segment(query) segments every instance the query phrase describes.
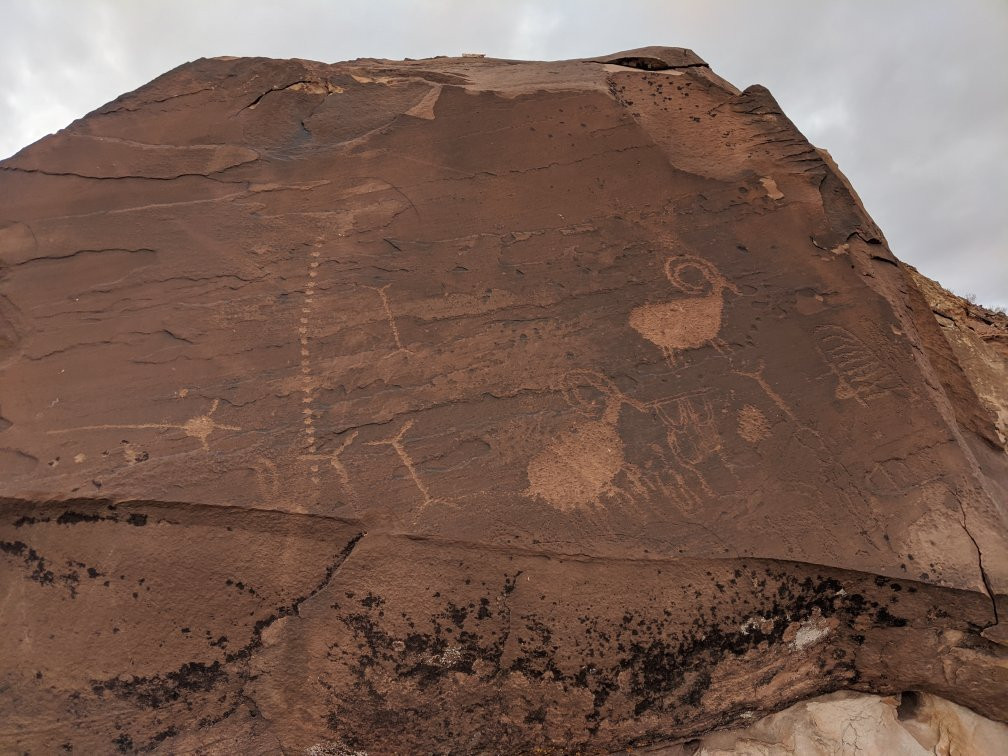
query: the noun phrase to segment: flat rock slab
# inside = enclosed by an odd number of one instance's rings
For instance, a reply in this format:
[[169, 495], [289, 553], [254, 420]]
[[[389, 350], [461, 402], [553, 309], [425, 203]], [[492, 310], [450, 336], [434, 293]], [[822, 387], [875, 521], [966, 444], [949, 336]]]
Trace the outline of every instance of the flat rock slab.
[[882, 693], [924, 689], [998, 720], [1008, 719], [1004, 634], [1008, 460], [994, 368], [950, 336], [828, 155], [808, 144], [764, 88], [735, 89], [688, 49], [648, 48], [587, 60], [541, 63], [469, 57], [325, 64], [299, 60], [203, 59], [178, 68], [0, 163], [0, 660], [0, 742], [13, 749], [262, 751], [616, 749], [694, 737], [842, 687]]

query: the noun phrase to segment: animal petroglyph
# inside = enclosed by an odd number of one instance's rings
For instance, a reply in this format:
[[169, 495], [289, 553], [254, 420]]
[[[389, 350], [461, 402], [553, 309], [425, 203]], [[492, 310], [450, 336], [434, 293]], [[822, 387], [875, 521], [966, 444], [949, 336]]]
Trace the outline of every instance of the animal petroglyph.
[[667, 259], [664, 268], [667, 279], [683, 296], [672, 301], [641, 305], [630, 312], [629, 323], [637, 332], [660, 348], [668, 361], [673, 362], [676, 352], [701, 347], [710, 343], [719, 348], [720, 344], [715, 341], [721, 327], [723, 307], [723, 291], [730, 291], [738, 295], [738, 289], [724, 278], [711, 263], [699, 258], [684, 255]]
[[903, 383], [899, 377], [876, 351], [861, 338], [845, 328], [834, 325], [825, 325], [816, 328], [817, 345], [826, 362], [839, 381], [834, 395], [839, 399], [853, 398], [864, 405], [899, 388]]
[[118, 424], [108, 424], [84, 426], [63, 429], [49, 430], [48, 434], [60, 434], [93, 430], [134, 429], [181, 430], [188, 436], [199, 440], [203, 451], [209, 451], [208, 438], [217, 430], [228, 430], [239, 431], [240, 427], [217, 423], [212, 417], [218, 408], [220, 399], [213, 399], [210, 410], [205, 414], [193, 417], [182, 424], [160, 423]]
[[606, 492], [625, 463], [623, 442], [616, 428], [603, 421], [582, 423], [572, 431], [564, 432], [530, 461], [527, 470], [529, 485], [526, 494], [542, 498], [561, 511], [568, 511], [593, 504], [602, 493]]
[[413, 421], [409, 420], [404, 423], [399, 432], [389, 439], [367, 442], [367, 446], [378, 446], [385, 445], [389, 446], [394, 450], [415, 484], [423, 499], [420, 509], [422, 511], [436, 500], [431, 497], [429, 490], [421, 478], [411, 457], [406, 450], [402, 442], [404, 435], [413, 426]]
[[[613, 482], [619, 472], [626, 468], [624, 445], [617, 426], [621, 409], [625, 403], [644, 411], [646, 407], [626, 396], [605, 377], [591, 371], [574, 371], [568, 377], [569, 387], [562, 392], [570, 407], [589, 418], [554, 439], [529, 462], [527, 469], [529, 487], [524, 491], [525, 495], [544, 500], [562, 512], [594, 506], [602, 494], [614, 492]], [[583, 396], [583, 389], [590, 389], [601, 397], [598, 402]]]

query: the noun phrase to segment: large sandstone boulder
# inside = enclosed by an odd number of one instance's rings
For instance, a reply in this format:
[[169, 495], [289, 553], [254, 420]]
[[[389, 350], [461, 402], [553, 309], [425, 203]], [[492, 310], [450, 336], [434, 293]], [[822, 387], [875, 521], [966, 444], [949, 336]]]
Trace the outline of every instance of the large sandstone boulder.
[[762, 86], [737, 91], [688, 49], [648, 48], [591, 60], [539, 63], [469, 57], [325, 64], [299, 60], [211, 59], [183, 65], [0, 164], [0, 744], [14, 752], [444, 752], [619, 749], [690, 741], [832, 691], [938, 696], [990, 720], [1008, 721], [1006, 493], [1008, 489], [1008, 325], [990, 313], [982, 330], [897, 259], [828, 155], [809, 144]]

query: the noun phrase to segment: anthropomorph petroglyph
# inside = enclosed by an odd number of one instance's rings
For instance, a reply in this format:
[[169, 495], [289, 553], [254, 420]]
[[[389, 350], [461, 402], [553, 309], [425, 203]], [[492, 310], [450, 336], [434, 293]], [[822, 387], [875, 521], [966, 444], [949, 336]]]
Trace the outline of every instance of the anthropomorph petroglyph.
[[[596, 508], [604, 498], [639, 509], [643, 500], [672, 499], [687, 513], [694, 511], [708, 498], [715, 495], [700, 466], [721, 454], [723, 445], [712, 404], [704, 389], [643, 403], [624, 393], [608, 379], [595, 372], [580, 370], [568, 375], [569, 387], [561, 392], [569, 405], [585, 418], [550, 441], [527, 465], [528, 484], [525, 495], [543, 500], [562, 511]], [[642, 461], [642, 468], [627, 461], [625, 444], [618, 430], [620, 415], [625, 407], [655, 418], [664, 426], [666, 444], [652, 449], [655, 464]]]
[[60, 434], [93, 430], [134, 429], [181, 430], [188, 436], [199, 440], [203, 451], [209, 451], [208, 438], [217, 430], [228, 430], [239, 431], [240, 427], [217, 423], [212, 417], [218, 408], [220, 399], [213, 399], [210, 410], [205, 414], [193, 417], [182, 424], [161, 423], [111, 424], [94, 425], [52, 430], [48, 431], [49, 434]]
[[[713, 459], [722, 458], [723, 442], [716, 420], [714, 406], [706, 388], [659, 401], [654, 404], [656, 413], [666, 427], [666, 436], [672, 463], [667, 470], [673, 481], [681, 503], [689, 514], [694, 511], [706, 500], [713, 498], [715, 494], [701, 466]], [[721, 475], [728, 474], [721, 464]]]
[[682, 255], [667, 259], [664, 268], [667, 279], [683, 295], [671, 301], [645, 304], [632, 310], [628, 322], [637, 332], [660, 348], [668, 361], [673, 362], [677, 352], [701, 347], [710, 344], [720, 348], [716, 339], [721, 327], [724, 291], [740, 293], [710, 262], [693, 256]]

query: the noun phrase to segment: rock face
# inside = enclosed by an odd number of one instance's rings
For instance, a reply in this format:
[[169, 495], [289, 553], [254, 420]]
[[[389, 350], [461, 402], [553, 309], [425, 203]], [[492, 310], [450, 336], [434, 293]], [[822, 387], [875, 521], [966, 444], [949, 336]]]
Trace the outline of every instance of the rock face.
[[838, 689], [889, 695], [911, 690], [942, 697], [992, 720], [1008, 721], [1007, 592], [1006, 324], [991, 315], [983, 327], [939, 301], [945, 294], [898, 261], [828, 155], [807, 143], [764, 88], [734, 89], [688, 49], [649, 48], [591, 60], [533, 63], [468, 57], [324, 64], [298, 60], [212, 59], [184, 65], [0, 163], [0, 717], [4, 750], [265, 752], [603, 750], [688, 741]]

